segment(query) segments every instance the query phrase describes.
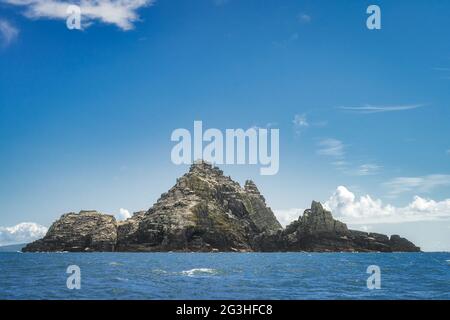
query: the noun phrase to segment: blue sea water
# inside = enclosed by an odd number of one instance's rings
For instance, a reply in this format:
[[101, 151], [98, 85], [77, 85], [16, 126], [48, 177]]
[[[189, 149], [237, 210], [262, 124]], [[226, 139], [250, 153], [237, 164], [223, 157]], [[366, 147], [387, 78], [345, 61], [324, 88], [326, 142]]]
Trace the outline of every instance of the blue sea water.
[[[0, 299], [450, 299], [450, 253], [300, 253], [38, 253], [0, 252]], [[381, 272], [381, 289], [368, 290], [366, 268], [371, 265], [379, 265]], [[81, 289], [67, 289], [66, 281], [69, 276], [66, 272], [68, 265], [78, 265], [81, 271]]]

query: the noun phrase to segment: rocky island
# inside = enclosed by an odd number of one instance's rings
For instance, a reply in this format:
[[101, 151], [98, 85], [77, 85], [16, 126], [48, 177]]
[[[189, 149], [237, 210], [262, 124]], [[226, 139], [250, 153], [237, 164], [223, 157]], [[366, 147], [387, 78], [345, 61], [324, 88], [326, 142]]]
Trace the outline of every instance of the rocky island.
[[388, 236], [381, 234], [349, 230], [345, 224], [334, 219], [329, 211], [325, 210], [319, 202], [313, 201], [310, 209], [305, 210], [303, 215], [283, 229], [270, 208], [254, 183], [248, 179], [243, 187], [229, 177], [225, 176], [221, 170], [205, 162], [200, 161], [193, 164], [188, 173], [182, 176], [170, 190], [162, 195], [148, 211], [137, 212], [130, 218], [124, 221], [118, 221], [111, 215], [103, 214], [96, 211], [82, 211], [78, 213], [66, 213], [53, 223], [44, 237], [25, 246], [21, 251], [28, 252], [71, 251], [76, 252], [153, 252], [162, 251], [231, 252], [272, 252], [303, 251], [326, 252], [416, 252], [421, 250], [408, 240], [396, 235]]

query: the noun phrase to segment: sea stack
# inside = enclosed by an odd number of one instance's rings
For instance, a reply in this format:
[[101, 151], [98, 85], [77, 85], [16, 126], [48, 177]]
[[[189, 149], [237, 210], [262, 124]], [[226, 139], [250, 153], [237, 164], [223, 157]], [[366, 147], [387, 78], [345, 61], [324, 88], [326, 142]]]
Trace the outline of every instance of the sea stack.
[[178, 179], [176, 183], [168, 192], [164, 193], [149, 210], [135, 213], [132, 217], [124, 221], [116, 221], [113, 216], [91, 211], [64, 214], [49, 229], [44, 238], [29, 244], [22, 250], [26, 252], [69, 251], [81, 252], [98, 251], [149, 252], [158, 251], [207, 252], [294, 251], [317, 251], [321, 252], [350, 251], [368, 252], [375, 251], [389, 252], [396, 251], [420, 251], [420, 249], [407, 240], [396, 235], [389, 238], [385, 235], [349, 230], [345, 224], [333, 218], [331, 212], [325, 210], [319, 202], [313, 201], [310, 209], [284, 229], [280, 225], [271, 209], [253, 181], [247, 180], [243, 188], [229, 177], [225, 176], [220, 169], [202, 161], [196, 161], [187, 173]]

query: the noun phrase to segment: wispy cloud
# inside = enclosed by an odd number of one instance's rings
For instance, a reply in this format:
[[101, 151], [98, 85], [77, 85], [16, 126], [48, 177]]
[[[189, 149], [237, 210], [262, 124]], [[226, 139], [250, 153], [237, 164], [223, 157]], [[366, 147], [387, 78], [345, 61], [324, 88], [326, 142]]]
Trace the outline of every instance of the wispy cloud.
[[343, 158], [345, 154], [344, 145], [340, 140], [332, 138], [329, 138], [325, 139], [319, 140], [317, 153], [320, 155], [328, 156], [336, 158], [341, 159]]
[[355, 163], [356, 161], [347, 159], [347, 154], [346, 150], [347, 146], [340, 140], [332, 138], [326, 138], [328, 139], [323, 139], [318, 142], [317, 147], [316, 153], [320, 155], [329, 157], [331, 160], [331, 165], [332, 165], [341, 172], [348, 175], [357, 176], [366, 176], [379, 174], [379, 173], [382, 168], [382, 166], [375, 163], [365, 163], [361, 164]]
[[309, 128], [322, 128], [328, 125], [327, 121], [310, 121], [305, 113], [301, 114], [295, 114], [293, 119], [292, 122], [294, 131], [296, 135], [299, 135]]
[[296, 114], [294, 117], [294, 118], [293, 122], [296, 127], [308, 127], [309, 125], [308, 120], [307, 122], [306, 115], [304, 114], [300, 115]]
[[19, 31], [18, 29], [9, 22], [5, 20], [0, 18], [0, 42], [3, 47], [5, 47], [9, 45], [18, 37]]
[[393, 196], [397, 196], [403, 193], [412, 192], [416, 192], [427, 193], [438, 187], [450, 186], [450, 175], [444, 174], [435, 174], [431, 175], [422, 176], [414, 177], [398, 177], [390, 180], [382, 185], [388, 189], [389, 195]]
[[116, 25], [123, 30], [128, 30], [133, 29], [135, 22], [139, 20], [137, 10], [143, 7], [149, 6], [153, 4], [155, 0], [78, 0], [72, 1], [50, 0], [1, 0], [5, 3], [18, 6], [25, 8], [24, 15], [29, 18], [36, 19], [42, 18], [55, 19], [60, 19], [64, 20], [68, 18], [67, 9], [69, 5], [78, 5], [81, 10], [82, 21], [85, 26], [96, 20], [103, 23]]
[[308, 14], [304, 13], [300, 13], [297, 15], [297, 19], [300, 23], [305, 24], [310, 23], [312, 21], [312, 17]]
[[309, 123], [308, 122], [305, 114], [300, 114], [302, 115], [296, 114], [293, 119], [292, 122], [294, 126], [295, 133], [298, 135], [301, 134], [302, 131], [308, 127], [309, 127]]
[[447, 155], [450, 155], [450, 149], [447, 149], [446, 152]]
[[372, 163], [366, 163], [368, 164], [363, 164], [359, 166], [356, 170], [355, 174], [361, 176], [366, 176], [378, 174], [382, 166]]
[[269, 122], [262, 126], [260, 125], [255, 125], [251, 126], [251, 128], [256, 130], [263, 129], [267, 129], [274, 128], [278, 126], [278, 123], [274, 122]]
[[370, 105], [366, 104], [368, 105], [358, 106], [342, 106], [338, 107], [339, 109], [352, 112], [366, 114], [386, 112], [391, 112], [411, 110], [423, 107], [426, 105], [422, 104], [401, 105], [385, 106], [376, 106]]
[[344, 170], [350, 166], [350, 163], [348, 161], [342, 160], [339, 160], [331, 162], [331, 164], [340, 169]]
[[441, 79], [448, 80], [450, 79], [450, 68], [448, 67], [437, 67], [433, 68], [434, 71], [438, 71], [441, 76]]

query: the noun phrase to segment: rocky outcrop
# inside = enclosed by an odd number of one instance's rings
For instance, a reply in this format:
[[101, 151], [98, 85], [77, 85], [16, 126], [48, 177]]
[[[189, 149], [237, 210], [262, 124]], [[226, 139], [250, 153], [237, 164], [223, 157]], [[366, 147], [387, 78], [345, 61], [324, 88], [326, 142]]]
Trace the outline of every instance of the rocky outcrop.
[[405, 251], [420, 251], [420, 248], [415, 246], [412, 242], [406, 239], [401, 237], [398, 235], [392, 235], [389, 240], [389, 244], [393, 252], [394, 251], [398, 252]]
[[289, 225], [282, 231], [276, 234], [269, 235], [265, 234], [260, 235], [257, 241], [260, 251], [302, 251], [325, 252], [392, 252], [396, 251], [411, 252], [416, 252], [421, 250], [409, 241], [394, 234], [390, 239], [386, 235], [375, 233], [369, 233], [353, 230], [349, 230], [345, 224], [334, 219], [329, 211], [325, 210], [319, 202], [312, 201], [311, 209], [306, 209], [303, 215]]
[[81, 211], [78, 213], [68, 213], [61, 216], [61, 218], [52, 224], [44, 238], [29, 244], [21, 250], [25, 252], [40, 251], [115, 251], [117, 240], [117, 225], [116, 220], [113, 216], [99, 213], [96, 211]]
[[325, 210], [319, 202], [313, 201], [311, 208], [290, 225], [283, 229], [253, 181], [247, 180], [243, 188], [229, 177], [223, 175], [221, 170], [201, 161], [192, 165], [188, 173], [182, 176], [170, 190], [162, 195], [148, 211], [135, 212], [129, 220], [117, 222], [113, 216], [101, 214], [94, 211], [84, 211], [65, 214], [51, 226], [45, 237], [26, 246], [22, 251], [199, 251], [381, 251], [385, 252], [398, 251], [420, 251], [411, 242], [398, 236], [389, 238], [385, 235], [349, 230], [345, 224], [334, 219], [329, 211]]
[[260, 194], [254, 183], [248, 181], [244, 189], [229, 177], [224, 176], [221, 170], [204, 162], [198, 162], [192, 165], [189, 172], [177, 180], [175, 186], [161, 196], [153, 207], [145, 213], [131, 218], [119, 226], [119, 233], [117, 249], [127, 251], [166, 251], [170, 250], [193, 251], [252, 251], [251, 240], [258, 234], [265, 232], [270, 233], [282, 229], [270, 208], [266, 206], [264, 198]]
[[272, 211], [266, 204], [265, 199], [260, 193], [255, 183], [251, 180], [246, 180], [244, 187], [244, 196], [246, 199], [247, 208], [251, 219], [254, 223], [260, 232], [267, 232], [272, 233], [282, 229], [281, 225], [275, 217]]

